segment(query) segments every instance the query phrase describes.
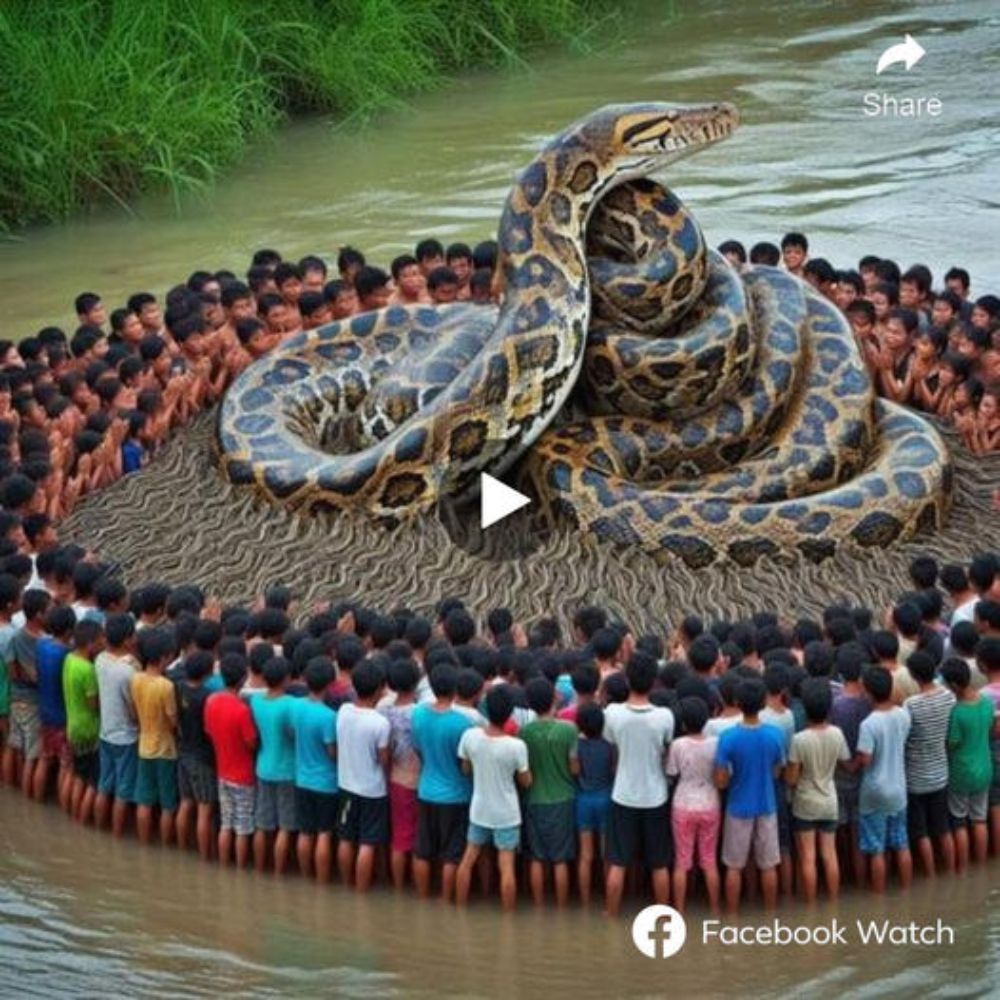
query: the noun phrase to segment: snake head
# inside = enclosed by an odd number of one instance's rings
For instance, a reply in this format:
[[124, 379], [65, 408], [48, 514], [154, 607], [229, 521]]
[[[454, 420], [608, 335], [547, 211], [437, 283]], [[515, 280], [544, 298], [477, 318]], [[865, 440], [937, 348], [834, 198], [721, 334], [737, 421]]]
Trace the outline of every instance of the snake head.
[[618, 105], [603, 109], [611, 122], [613, 155], [623, 168], [631, 170], [637, 166], [655, 170], [696, 150], [727, 138], [739, 124], [739, 112], [733, 104], [723, 103], [684, 106], [661, 103]]

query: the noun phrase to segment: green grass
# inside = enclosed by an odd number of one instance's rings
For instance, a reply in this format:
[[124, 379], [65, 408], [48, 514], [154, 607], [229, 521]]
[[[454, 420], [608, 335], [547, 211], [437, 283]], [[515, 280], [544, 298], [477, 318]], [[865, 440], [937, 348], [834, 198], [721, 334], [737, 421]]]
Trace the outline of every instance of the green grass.
[[330, 112], [346, 120], [363, 119], [415, 92], [430, 88], [455, 71], [476, 67], [522, 65], [526, 50], [553, 42], [586, 48], [602, 35], [604, 0], [8, 0], [0, 6], [0, 229], [63, 217], [82, 206], [112, 200], [127, 209], [131, 197], [148, 189], [167, 188], [175, 194], [208, 184], [255, 139], [295, 112]]

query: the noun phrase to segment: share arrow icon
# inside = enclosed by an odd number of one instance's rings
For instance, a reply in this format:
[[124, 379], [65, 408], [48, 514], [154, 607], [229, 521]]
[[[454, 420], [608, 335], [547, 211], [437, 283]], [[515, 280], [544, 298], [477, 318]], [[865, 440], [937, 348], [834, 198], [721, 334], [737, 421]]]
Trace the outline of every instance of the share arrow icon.
[[906, 33], [904, 42], [891, 46], [882, 53], [878, 61], [875, 75], [879, 75], [885, 70], [894, 64], [902, 62], [908, 72], [927, 52], [910, 34]]
[[481, 529], [484, 529], [503, 519], [531, 502], [530, 498], [486, 473], [480, 473], [480, 495]]

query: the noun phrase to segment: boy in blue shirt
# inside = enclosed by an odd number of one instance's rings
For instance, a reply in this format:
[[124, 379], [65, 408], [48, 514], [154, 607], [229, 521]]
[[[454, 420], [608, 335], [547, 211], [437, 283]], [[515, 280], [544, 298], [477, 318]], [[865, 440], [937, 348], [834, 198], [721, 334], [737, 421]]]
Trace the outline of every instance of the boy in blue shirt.
[[418, 803], [418, 826], [413, 865], [414, 882], [421, 898], [430, 896], [431, 864], [439, 859], [442, 864], [442, 900], [449, 902], [454, 890], [457, 868], [465, 850], [472, 785], [470, 777], [463, 773], [458, 754], [458, 746], [463, 733], [473, 724], [469, 718], [453, 708], [452, 703], [457, 683], [457, 670], [449, 664], [441, 664], [432, 670], [429, 682], [436, 701], [419, 705], [413, 712], [412, 743], [421, 761], [421, 771], [417, 789]]
[[318, 882], [330, 881], [333, 860], [332, 841], [337, 819], [338, 787], [336, 760], [336, 734], [337, 712], [324, 703], [325, 691], [334, 678], [334, 669], [330, 660], [324, 657], [315, 657], [308, 662], [304, 675], [309, 695], [297, 701], [294, 714], [295, 748], [295, 792], [299, 831], [297, 850], [300, 871], [307, 876], [314, 871]]
[[779, 842], [775, 782], [785, 762], [784, 738], [777, 728], [760, 722], [759, 715], [766, 701], [766, 689], [762, 680], [748, 679], [740, 683], [737, 693], [737, 702], [743, 714], [742, 721], [720, 734], [715, 760], [715, 784], [721, 790], [728, 789], [724, 827], [722, 861], [726, 868], [725, 887], [726, 904], [730, 913], [737, 913], [742, 887], [742, 872], [748, 861], [752, 845], [756, 867], [760, 873], [761, 890], [765, 908], [774, 908], [777, 902], [778, 882], [777, 870], [781, 860]]
[[290, 663], [282, 657], [273, 657], [263, 667], [263, 676], [268, 689], [265, 694], [251, 700], [251, 711], [261, 741], [256, 764], [257, 785], [255, 811], [254, 856], [255, 867], [258, 872], [265, 871], [270, 839], [274, 838], [274, 869], [276, 874], [283, 874], [287, 866], [292, 834], [298, 830], [295, 796], [295, 751], [294, 718], [297, 701], [285, 692], [290, 672]]
[[46, 618], [46, 636], [39, 638], [36, 650], [36, 667], [38, 674], [39, 712], [41, 728], [41, 754], [34, 776], [33, 798], [37, 801], [43, 801], [47, 791], [51, 767], [54, 760], [58, 766], [57, 797], [61, 807], [69, 812], [73, 775], [73, 756], [66, 737], [66, 711], [62, 679], [64, 661], [69, 651], [76, 617], [72, 609], [64, 604], [51, 608]]

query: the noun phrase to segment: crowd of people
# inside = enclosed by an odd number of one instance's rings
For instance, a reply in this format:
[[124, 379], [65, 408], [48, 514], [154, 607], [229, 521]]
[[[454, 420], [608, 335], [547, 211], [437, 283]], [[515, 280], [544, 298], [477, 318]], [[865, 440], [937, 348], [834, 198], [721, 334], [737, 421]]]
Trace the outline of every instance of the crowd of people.
[[951, 266], [937, 287], [929, 267], [917, 263], [903, 271], [895, 260], [866, 255], [859, 260], [857, 269], [836, 270], [826, 258], [810, 257], [807, 236], [793, 232], [785, 234], [779, 246], [768, 242], [755, 244], [748, 254], [741, 243], [727, 240], [719, 248], [737, 268], [749, 263], [780, 266], [806, 280], [847, 315], [879, 393], [886, 398], [931, 413], [956, 428], [969, 450], [978, 454], [1000, 451], [1000, 297], [992, 293], [971, 297], [968, 270]]
[[894, 868], [900, 887], [910, 884], [915, 859], [926, 876], [959, 874], [1000, 850], [1000, 552], [983, 553], [964, 566], [920, 556], [909, 566], [913, 588], [882, 613], [849, 605], [828, 606], [820, 619], [784, 620], [769, 610], [738, 620], [683, 618], [655, 633], [637, 635], [598, 606], [579, 608], [568, 635], [551, 616], [522, 624], [500, 606], [479, 617], [454, 596], [425, 615], [403, 607], [386, 612], [348, 601], [297, 609], [290, 588], [274, 584], [252, 605], [221, 606], [192, 585], [126, 587], [110, 568], [47, 529], [43, 545], [29, 545], [24, 517], [4, 511], [1, 538], [17, 549], [0, 571], [0, 728], [3, 782], [40, 802], [52, 797], [79, 823], [198, 851], [204, 860], [339, 882], [362, 893], [378, 880], [463, 905], [474, 892], [513, 908], [520, 892], [565, 906], [573, 893], [616, 914], [628, 889], [682, 909], [695, 892], [712, 908], [735, 912], [749, 895], [772, 907], [783, 897], [836, 896], [843, 879], [884, 892]]
[[[487, 306], [500, 296], [495, 240], [474, 246], [428, 239], [393, 260], [389, 272], [367, 263], [363, 254], [347, 246], [337, 254], [337, 277], [330, 280], [326, 261], [312, 254], [292, 263], [273, 250], [257, 250], [243, 280], [230, 271], [198, 271], [166, 293], [163, 304], [150, 292], [137, 292], [111, 313], [99, 294], [85, 291], [74, 300], [77, 325], [71, 336], [53, 326], [15, 342], [0, 340], [0, 505], [14, 513], [46, 515], [53, 522], [67, 515], [81, 497], [143, 466], [175, 429], [217, 402], [239, 371], [295, 333], [393, 304], [472, 302]], [[902, 272], [891, 259], [863, 256], [856, 271], [835, 271], [825, 259], [809, 258], [807, 237], [789, 232], [778, 245], [763, 242], [751, 247], [749, 262], [779, 265], [809, 281], [847, 313], [879, 391], [889, 398], [927, 410], [954, 424], [972, 452], [1000, 451], [1000, 297], [988, 294], [971, 299], [968, 272], [958, 267], [947, 271], [942, 289], [934, 292], [931, 271], [921, 264]], [[742, 245], [730, 240], [719, 247], [738, 267], [749, 259]]]

